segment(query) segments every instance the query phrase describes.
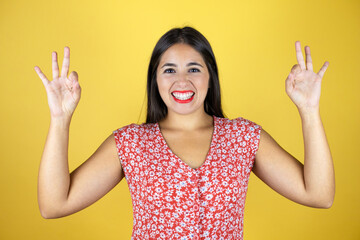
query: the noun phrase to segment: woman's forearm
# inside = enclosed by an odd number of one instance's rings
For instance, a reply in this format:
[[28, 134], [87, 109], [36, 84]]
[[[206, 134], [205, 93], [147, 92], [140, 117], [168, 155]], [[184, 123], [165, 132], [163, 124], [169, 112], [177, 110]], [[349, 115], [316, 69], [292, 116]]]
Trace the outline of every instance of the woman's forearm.
[[300, 111], [304, 142], [304, 178], [306, 191], [316, 204], [317, 203], [322, 206], [329, 207], [332, 205], [335, 193], [335, 180], [333, 162], [329, 146], [326, 137], [324, 128], [321, 119], [319, 110], [315, 111]]
[[50, 125], [40, 165], [38, 179], [38, 201], [41, 214], [45, 218], [50, 218], [59, 211], [66, 201], [68, 194], [70, 182], [69, 168], [68, 165], [68, 149], [69, 135], [70, 119], [52, 119]]

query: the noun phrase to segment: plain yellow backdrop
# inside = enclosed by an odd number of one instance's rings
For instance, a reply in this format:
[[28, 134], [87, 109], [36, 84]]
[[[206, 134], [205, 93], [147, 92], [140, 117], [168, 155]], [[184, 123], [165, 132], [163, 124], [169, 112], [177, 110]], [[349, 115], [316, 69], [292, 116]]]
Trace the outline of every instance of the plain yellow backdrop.
[[132, 203], [125, 179], [103, 198], [85, 210], [61, 219], [46, 220], [41, 217], [37, 203], [37, 173], [50, 119], [45, 89], [34, 70], [35, 65], [39, 65], [46, 75], [51, 79], [51, 51], [58, 51], [61, 66], [64, 46], [69, 46], [71, 51], [70, 71], [77, 70], [82, 90], [82, 96], [73, 118], [70, 131], [69, 160], [70, 170], [74, 169], [89, 157], [112, 131], [127, 124], [144, 122], [145, 116], [145, 93], [147, 69], [151, 53], [157, 41], [165, 32], [174, 27], [192, 26], [205, 35], [211, 44], [218, 62], [224, 111], [229, 118], [245, 117], [261, 125], [288, 151], [303, 162], [303, 149], [301, 124], [297, 109], [285, 93], [285, 80], [292, 66], [296, 64], [295, 41], [300, 40], [303, 49], [306, 44], [311, 48], [314, 67], [316, 73], [326, 60], [330, 63], [323, 80], [321, 102], [321, 113], [334, 161], [336, 176], [336, 197], [331, 209], [316, 209], [303, 206], [286, 199], [271, 189], [255, 176], [251, 174], [245, 210], [244, 234], [245, 240], [275, 239], [360, 239], [360, 173], [360, 160], [356, 152], [359, 147], [360, 124], [360, 80], [358, 75], [360, 47], [360, 1], [322, 1], [318, 0], [308, 1], [192, 1], [188, 0], [178, 1], [44, 1], [21, 1], [1, 0], [0, 5], [0, 102], [1, 112], [0, 191], [0, 239], [130, 239], [132, 228]]

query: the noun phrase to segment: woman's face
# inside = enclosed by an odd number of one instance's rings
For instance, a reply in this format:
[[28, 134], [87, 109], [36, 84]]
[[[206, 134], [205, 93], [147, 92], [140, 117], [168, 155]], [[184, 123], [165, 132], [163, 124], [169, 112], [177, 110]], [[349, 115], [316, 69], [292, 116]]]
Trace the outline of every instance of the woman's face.
[[206, 65], [200, 53], [189, 45], [185, 44], [175, 44], [165, 51], [162, 56], [157, 71], [157, 83], [160, 95], [162, 99], [168, 108], [168, 112], [172, 111], [178, 114], [189, 114], [198, 111], [204, 111], [204, 102], [209, 86], [209, 73]]

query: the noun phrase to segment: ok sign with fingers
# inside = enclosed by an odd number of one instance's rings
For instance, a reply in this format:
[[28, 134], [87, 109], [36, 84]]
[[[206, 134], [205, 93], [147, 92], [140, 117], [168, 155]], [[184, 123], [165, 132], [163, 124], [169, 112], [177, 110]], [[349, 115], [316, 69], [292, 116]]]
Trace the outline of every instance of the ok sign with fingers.
[[329, 63], [326, 61], [318, 73], [314, 73], [309, 47], [305, 46], [306, 64], [301, 51], [300, 41], [295, 42], [296, 53], [298, 64], [293, 66], [289, 75], [286, 80], [286, 92], [298, 108], [301, 119], [304, 144], [304, 156], [303, 163], [284, 150], [263, 128], [260, 134], [259, 146], [254, 166], [252, 170], [257, 176], [273, 189], [285, 197], [293, 201], [307, 206], [321, 208], [328, 208], [332, 206], [335, 194], [335, 179], [333, 162], [329, 146], [327, 142], [325, 131], [321, 119], [319, 109], [319, 104], [321, 88], [321, 82]]
[[59, 77], [59, 69], [57, 59], [57, 53], [55, 52], [52, 53], [52, 70], [53, 80], [50, 82], [38, 66], [35, 66], [35, 70], [39, 76], [42, 81], [44, 86], [47, 93], [48, 101], [50, 112], [52, 118], [71, 118], [74, 111], [80, 99], [81, 92], [81, 88], [78, 82], [78, 74], [74, 71], [68, 76], [70, 60], [70, 50], [67, 46], [64, 49], [64, 56], [63, 63], [61, 71], [61, 75]]
[[292, 67], [291, 71], [286, 80], [286, 91], [291, 100], [295, 103], [300, 112], [309, 111], [319, 111], [319, 104], [321, 89], [321, 85], [322, 79], [327, 68], [330, 63], [326, 61], [318, 73], [314, 73], [312, 62], [309, 46], [305, 46], [306, 62], [305, 64], [304, 59], [301, 50], [301, 46], [299, 40], [295, 44], [296, 54], [298, 63]]

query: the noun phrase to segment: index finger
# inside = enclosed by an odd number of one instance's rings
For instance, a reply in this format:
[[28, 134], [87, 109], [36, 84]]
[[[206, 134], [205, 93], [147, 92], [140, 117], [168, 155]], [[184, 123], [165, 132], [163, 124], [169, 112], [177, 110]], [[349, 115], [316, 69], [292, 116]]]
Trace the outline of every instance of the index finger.
[[70, 56], [70, 51], [69, 47], [65, 47], [64, 50], [64, 55], [62, 68], [61, 73], [61, 77], [65, 77], [65, 79], [68, 75], [69, 70]]
[[300, 41], [296, 41], [295, 44], [296, 55], [299, 66], [300, 64], [301, 70], [306, 70], [306, 68], [303, 56], [301, 49]]

